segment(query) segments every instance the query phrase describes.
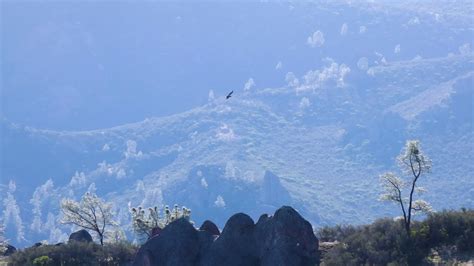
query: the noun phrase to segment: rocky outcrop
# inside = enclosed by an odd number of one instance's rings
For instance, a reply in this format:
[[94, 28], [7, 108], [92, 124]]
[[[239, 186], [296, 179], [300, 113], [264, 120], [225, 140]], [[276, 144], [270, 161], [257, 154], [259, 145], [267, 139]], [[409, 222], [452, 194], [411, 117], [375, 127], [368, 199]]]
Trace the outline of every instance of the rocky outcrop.
[[[221, 226], [234, 214], [238, 212], [244, 212], [252, 217], [256, 217], [263, 213], [273, 213], [279, 206], [297, 204], [300, 206], [304, 205], [293, 199], [279, 176], [267, 170], [262, 179], [257, 178], [253, 181], [249, 181], [238, 172], [232, 173], [233, 177], [227, 176], [229, 174], [225, 165], [200, 165], [193, 168], [189, 173], [187, 178], [175, 183], [165, 190], [163, 190], [163, 201], [168, 202], [177, 202], [193, 210], [193, 218], [199, 221], [203, 221], [208, 219], [208, 213], [212, 213], [212, 221]], [[301, 208], [298, 210], [302, 213], [310, 213]]]
[[176, 265], [189, 266], [197, 264], [200, 250], [200, 243], [197, 230], [185, 219], [178, 219], [164, 228], [160, 234], [147, 241], [139, 250], [133, 265], [170, 265], [168, 266]]
[[314, 234], [310, 223], [303, 218], [299, 213], [292, 208], [285, 206], [277, 210], [273, 216], [262, 215], [256, 225], [249, 215], [241, 213], [235, 214], [227, 221], [222, 232], [219, 237], [215, 238], [217, 227], [212, 222], [206, 221], [198, 231], [186, 220], [182, 219], [176, 221], [167, 226], [159, 235], [150, 239], [140, 248], [134, 261], [134, 265], [197, 265], [204, 266], [219, 265], [236, 266], [279, 265], [312, 266], [319, 263], [318, 240]]
[[201, 226], [199, 229], [200, 231], [204, 231], [208, 232], [212, 235], [218, 236], [219, 234], [220, 236], [220, 232], [218, 228], [212, 221], [206, 220]]
[[201, 265], [226, 265], [230, 266], [247, 265], [251, 266], [254, 265], [259, 265], [259, 261], [255, 236], [255, 225], [252, 219], [247, 214], [239, 213], [232, 216], [227, 222], [220, 236], [211, 246], [209, 252], [207, 252], [205, 257], [201, 261]]
[[89, 232], [83, 229], [72, 233], [69, 238], [69, 242], [72, 241], [87, 242], [91, 242], [93, 241], [92, 237], [89, 233]]
[[17, 250], [14, 246], [7, 244], [4, 247], [5, 249], [2, 254], [0, 251], [0, 256], [9, 256], [16, 252]]
[[258, 248], [260, 260], [260, 265], [314, 265], [319, 261], [318, 252], [318, 240], [313, 232], [311, 224], [307, 221], [297, 212], [293, 208], [285, 206], [277, 210], [272, 218], [260, 219], [256, 226], [256, 239], [258, 239]]

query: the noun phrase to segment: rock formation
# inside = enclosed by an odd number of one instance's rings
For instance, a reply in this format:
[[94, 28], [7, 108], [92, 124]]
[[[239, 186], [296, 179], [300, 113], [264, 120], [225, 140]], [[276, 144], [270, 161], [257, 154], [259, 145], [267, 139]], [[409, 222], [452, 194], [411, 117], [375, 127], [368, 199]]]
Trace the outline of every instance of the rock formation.
[[69, 240], [70, 241], [88, 242], [92, 242], [93, 241], [92, 237], [86, 230], [82, 229], [81, 230], [74, 232], [70, 235]]
[[226, 223], [220, 236], [217, 226], [209, 221], [204, 222], [200, 229], [196, 230], [186, 219], [180, 219], [170, 224], [158, 235], [147, 241], [139, 250], [134, 261], [134, 265], [190, 265], [209, 266], [213, 265], [240, 266], [279, 265], [312, 266], [319, 263], [318, 240], [314, 234], [310, 223], [291, 207], [284, 206], [277, 210], [273, 216], [262, 215], [256, 224], [248, 215], [241, 213], [234, 214]]

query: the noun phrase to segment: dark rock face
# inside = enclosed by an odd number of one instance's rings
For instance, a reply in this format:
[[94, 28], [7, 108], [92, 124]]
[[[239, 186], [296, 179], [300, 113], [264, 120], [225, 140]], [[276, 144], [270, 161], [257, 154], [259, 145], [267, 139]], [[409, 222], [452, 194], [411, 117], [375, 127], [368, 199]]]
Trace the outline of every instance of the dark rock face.
[[158, 227], [156, 227], [152, 229], [151, 237], [150, 238], [157, 236], [162, 232], [162, 229]]
[[183, 219], [177, 220], [166, 227], [160, 235], [152, 238], [141, 247], [137, 254], [134, 265], [190, 265], [211, 266], [215, 265], [238, 266], [280, 265], [313, 266], [319, 264], [318, 240], [314, 234], [310, 223], [291, 207], [284, 206], [276, 211], [273, 217], [262, 215], [256, 225], [248, 215], [241, 213], [233, 215], [227, 222], [220, 236], [216, 239], [214, 233], [217, 228], [211, 221], [206, 221], [198, 232], [188, 221]]
[[71, 234], [69, 238], [69, 241], [89, 242], [91, 242], [93, 241], [92, 237], [89, 233], [89, 232], [83, 229], [78, 231], [77, 231]]
[[43, 243], [39, 242], [35, 243], [32, 247], [39, 247], [43, 245]]
[[200, 231], [204, 231], [208, 232], [212, 235], [216, 235], [216, 236], [220, 235], [220, 232], [218, 228], [212, 221], [207, 220], [203, 222], [203, 223], [199, 229]]
[[257, 254], [254, 231], [255, 227], [253, 220], [247, 215], [242, 213], [239, 213], [232, 216], [227, 222], [220, 236], [211, 246], [209, 251], [201, 261], [201, 265], [226, 265], [231, 266], [246, 265], [250, 266], [257, 265], [259, 260]]
[[256, 225], [256, 237], [258, 241], [259, 256], [261, 260], [261, 265], [316, 265], [319, 260], [318, 251], [318, 240], [313, 232], [311, 224], [302, 217], [291, 207], [284, 206], [276, 211], [275, 215], [271, 218], [264, 219]]
[[217, 236], [213, 235], [206, 231], [198, 231], [199, 251], [199, 252], [198, 256], [196, 260], [198, 265], [202, 263], [203, 259], [204, 259], [209, 256], [209, 253], [211, 246], [214, 242]]
[[16, 252], [18, 250], [13, 246], [8, 244], [4, 247], [6, 247], [6, 250], [2, 253], [4, 254], [0, 253], [0, 255], [5, 256], [9, 256]]
[[178, 219], [164, 228], [160, 234], [147, 241], [139, 250], [133, 265], [148, 265], [165, 266], [180, 265], [184, 266], [191, 265], [196, 265], [200, 250], [198, 232], [186, 219]]
[[259, 218], [258, 223], [257, 221], [257, 225], [260, 224], [267, 222], [270, 218], [268, 215], [269, 214], [262, 214]]

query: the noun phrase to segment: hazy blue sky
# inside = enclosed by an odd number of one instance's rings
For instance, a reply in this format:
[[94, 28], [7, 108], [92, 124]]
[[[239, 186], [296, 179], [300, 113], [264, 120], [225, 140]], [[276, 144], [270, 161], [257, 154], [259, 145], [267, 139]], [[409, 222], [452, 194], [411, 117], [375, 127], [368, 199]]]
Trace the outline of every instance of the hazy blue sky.
[[[141, 120], [146, 117], [172, 114], [205, 103], [210, 89], [222, 95], [232, 89], [241, 89], [250, 76], [258, 75], [258, 82], [270, 86], [283, 83], [284, 75], [275, 73], [275, 66], [283, 55], [292, 59], [285, 60], [286, 65], [301, 58], [301, 54], [289, 51], [305, 44], [306, 35], [300, 36], [293, 29], [295, 22], [285, 5], [267, 5], [262, 13], [262, 4], [191, 4], [111, 2], [94, 3], [83, 1], [76, 3], [57, 1], [42, 3], [2, 3], [3, 113], [9, 120], [35, 126], [59, 129], [85, 129], [110, 126]], [[300, 23], [297, 27], [310, 27]]]
[[[424, 32], [415, 27], [399, 28], [414, 18], [412, 14], [401, 13], [393, 17], [383, 17], [380, 13], [371, 18], [342, 5], [327, 13], [319, 11], [317, 4], [259, 3], [183, 3], [99, 1], [1, 1], [2, 115], [10, 121], [43, 128], [60, 129], [87, 129], [107, 127], [141, 120], [147, 117], [173, 114], [205, 103], [210, 89], [221, 95], [231, 90], [240, 90], [251, 76], [258, 87], [277, 87], [285, 84], [285, 74], [290, 71], [300, 75], [323, 64], [322, 59], [328, 56], [355, 68], [359, 57], [377, 58], [375, 52], [383, 54], [387, 60], [411, 59], [420, 53], [423, 57], [444, 56], [469, 40], [469, 35], [459, 31], [456, 36], [437, 36], [432, 33], [445, 34], [446, 23]], [[307, 37], [322, 29], [326, 43], [320, 47], [313, 47], [307, 44]], [[342, 38], [340, 33], [344, 22], [351, 40]], [[393, 51], [396, 44], [401, 44], [401, 52], [395, 55]], [[367, 28], [367, 34], [360, 34], [361, 26]], [[279, 61], [282, 67], [275, 68]]]

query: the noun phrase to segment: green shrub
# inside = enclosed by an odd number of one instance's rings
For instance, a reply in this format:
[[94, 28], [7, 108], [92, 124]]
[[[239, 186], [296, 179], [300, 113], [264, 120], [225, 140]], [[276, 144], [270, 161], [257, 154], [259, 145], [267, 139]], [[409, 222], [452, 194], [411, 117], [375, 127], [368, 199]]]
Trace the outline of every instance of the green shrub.
[[464, 210], [460, 211], [446, 211], [430, 214], [423, 222], [413, 222], [409, 238], [401, 222], [388, 219], [380, 219], [369, 225], [355, 227], [347, 226], [324, 227], [317, 233], [321, 241], [339, 241], [340, 243], [326, 253], [323, 259], [324, 265], [408, 265], [420, 265], [427, 258], [431, 250], [445, 249], [450, 247], [457, 252], [466, 253], [474, 253], [474, 210]]
[[[126, 242], [114, 244], [107, 244], [103, 246], [93, 243], [88, 243], [73, 241], [71, 243], [58, 245], [44, 245], [37, 247], [31, 247], [17, 252], [10, 256], [9, 261], [10, 265], [128, 265], [132, 261], [137, 249], [138, 248]], [[46, 261], [44, 257], [50, 258], [49, 260], [43, 264], [37, 264], [41, 262]]]
[[432, 214], [423, 222], [427, 230], [426, 234], [427, 240], [433, 247], [445, 245], [454, 245], [461, 252], [474, 252], [474, 210], [468, 210], [464, 209], [460, 211], [444, 211]]
[[354, 254], [350, 252], [346, 249], [346, 245], [342, 243], [340, 243], [330, 250], [329, 249], [328, 253], [324, 256], [322, 265], [329, 266], [350, 265], [358, 265], [359, 258], [358, 260], [355, 255], [356, 254]]
[[417, 240], [408, 238], [403, 224], [399, 221], [394, 221], [390, 219], [380, 219], [370, 225], [361, 226], [356, 228], [348, 235], [341, 240], [341, 244], [329, 251], [325, 256], [324, 261], [326, 265], [374, 265], [403, 264], [419, 264], [428, 253], [429, 250], [418, 248], [415, 244]]
[[42, 256], [37, 258], [36, 257], [33, 261], [34, 266], [35, 265], [44, 266], [48, 265], [53, 261], [47, 256]]
[[337, 225], [333, 227], [327, 226], [325, 226], [318, 230], [316, 234], [319, 240], [323, 242], [328, 242], [341, 241], [347, 237], [348, 236], [352, 234], [357, 230], [355, 226], [349, 225]]

